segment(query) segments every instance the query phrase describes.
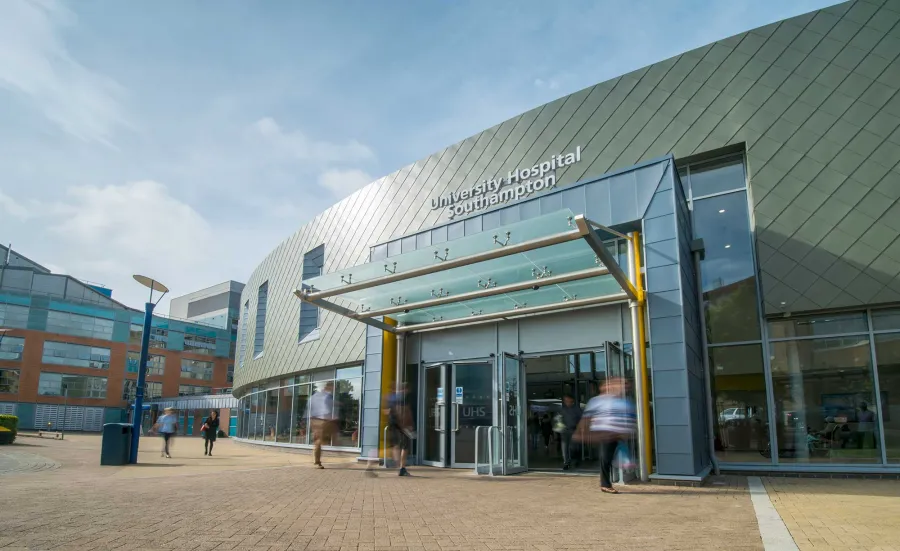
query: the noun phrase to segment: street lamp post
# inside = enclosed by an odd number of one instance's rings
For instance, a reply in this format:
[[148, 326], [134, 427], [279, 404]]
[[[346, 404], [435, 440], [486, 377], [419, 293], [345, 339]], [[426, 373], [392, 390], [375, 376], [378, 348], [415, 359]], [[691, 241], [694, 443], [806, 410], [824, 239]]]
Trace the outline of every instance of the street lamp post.
[[[134, 406], [132, 437], [129, 463], [136, 465], [137, 461], [143, 414], [143, 402], [151, 328], [153, 311], [156, 305], [169, 290], [166, 286], [146, 276], [134, 275], [135, 280], [150, 289], [150, 297], [145, 306], [145, 313], [142, 336], [138, 376]], [[154, 290], [162, 293], [154, 304], [153, 300], [153, 294]]]

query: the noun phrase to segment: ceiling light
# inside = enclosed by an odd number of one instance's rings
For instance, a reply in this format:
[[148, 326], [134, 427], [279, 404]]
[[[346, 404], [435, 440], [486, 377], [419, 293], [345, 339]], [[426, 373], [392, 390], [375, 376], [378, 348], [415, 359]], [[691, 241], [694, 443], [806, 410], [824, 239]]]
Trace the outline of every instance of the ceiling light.
[[718, 212], [721, 214], [726, 212], [726, 210], [724, 209], [720, 209]]
[[727, 249], [731, 248], [731, 246], [732, 245], [728, 244], [726, 245], [725, 246], [726, 250]]

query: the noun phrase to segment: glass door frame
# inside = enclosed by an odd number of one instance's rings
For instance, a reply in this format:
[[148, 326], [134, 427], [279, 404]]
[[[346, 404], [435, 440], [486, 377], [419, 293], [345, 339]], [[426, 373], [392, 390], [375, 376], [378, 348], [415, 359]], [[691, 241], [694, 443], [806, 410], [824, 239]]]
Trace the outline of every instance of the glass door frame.
[[[525, 393], [525, 374], [524, 363], [518, 355], [509, 353], [502, 353], [497, 358], [497, 364], [495, 384], [495, 393], [499, 407], [495, 414], [495, 422], [499, 428], [501, 440], [500, 451], [502, 474], [507, 475], [516, 474], [528, 471], [528, 453], [527, 417], [524, 410], [524, 406], [527, 402], [527, 397]], [[511, 363], [517, 371], [515, 391], [516, 395], [516, 426], [510, 428], [509, 421], [510, 393], [506, 387]], [[519, 465], [513, 465], [509, 452], [510, 441], [517, 443], [519, 461]], [[488, 439], [492, 438], [489, 433]]]
[[429, 369], [438, 369], [440, 374], [440, 383], [439, 388], [443, 389], [443, 399], [437, 400], [434, 407], [435, 415], [435, 426], [431, 430], [439, 433], [439, 460], [426, 460], [426, 446], [424, 442], [420, 442], [421, 451], [418, 458], [418, 464], [442, 468], [450, 466], [449, 458], [450, 448], [448, 444], [448, 437], [449, 423], [447, 423], [448, 403], [448, 397], [446, 393], [448, 385], [447, 380], [451, 362], [433, 362], [428, 364], [423, 363], [419, 379], [420, 383], [419, 409], [422, 413], [419, 417], [419, 425], [418, 432], [424, 440], [428, 426], [428, 416], [430, 412], [428, 408], [428, 380], [427, 373]]

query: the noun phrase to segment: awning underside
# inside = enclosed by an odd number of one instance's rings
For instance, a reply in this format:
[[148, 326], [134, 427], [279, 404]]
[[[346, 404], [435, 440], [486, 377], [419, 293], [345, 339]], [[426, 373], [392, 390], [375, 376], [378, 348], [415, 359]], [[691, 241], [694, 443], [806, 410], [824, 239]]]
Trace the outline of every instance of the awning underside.
[[[598, 226], [566, 209], [546, 215], [382, 260], [361, 265], [307, 280], [295, 294], [305, 302], [390, 331], [405, 332], [472, 323], [637, 298], [628, 276], [616, 262], [614, 244], [603, 243], [594, 229]], [[399, 322], [397, 328], [378, 322], [380, 316], [387, 316]]]

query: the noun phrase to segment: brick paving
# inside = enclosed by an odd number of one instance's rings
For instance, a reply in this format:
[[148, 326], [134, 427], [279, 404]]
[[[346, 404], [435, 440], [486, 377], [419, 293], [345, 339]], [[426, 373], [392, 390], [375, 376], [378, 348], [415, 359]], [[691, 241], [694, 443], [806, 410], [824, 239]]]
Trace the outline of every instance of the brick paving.
[[859, 549], [883, 551], [900, 551], [900, 481], [893, 479], [878, 480], [837, 478], [827, 479], [772, 477], [763, 479], [770, 499], [781, 516], [800, 550], [852, 550]]
[[68, 435], [66, 441], [38, 441], [25, 451], [60, 461], [62, 469], [38, 473], [21, 473], [3, 478], [0, 494], [0, 549], [145, 550], [405, 550], [455, 550], [738, 549], [762, 549], [761, 541], [743, 477], [723, 478], [704, 488], [627, 486], [618, 497], [600, 494], [595, 478], [533, 475], [491, 479], [457, 471], [414, 469], [415, 477], [401, 478], [391, 471], [379, 470], [379, 477], [369, 478], [355, 462], [331, 458], [323, 471], [311, 469], [309, 455], [282, 453], [220, 440], [214, 458], [204, 458], [199, 440], [183, 439], [176, 444], [172, 460], [160, 459], [155, 443], [145, 443], [140, 466], [99, 467], [98, 438]]
[[60, 468], [60, 464], [53, 460], [33, 453], [23, 452], [18, 449], [14, 452], [8, 452], [4, 449], [0, 449], [0, 477], [26, 472], [36, 472]]

